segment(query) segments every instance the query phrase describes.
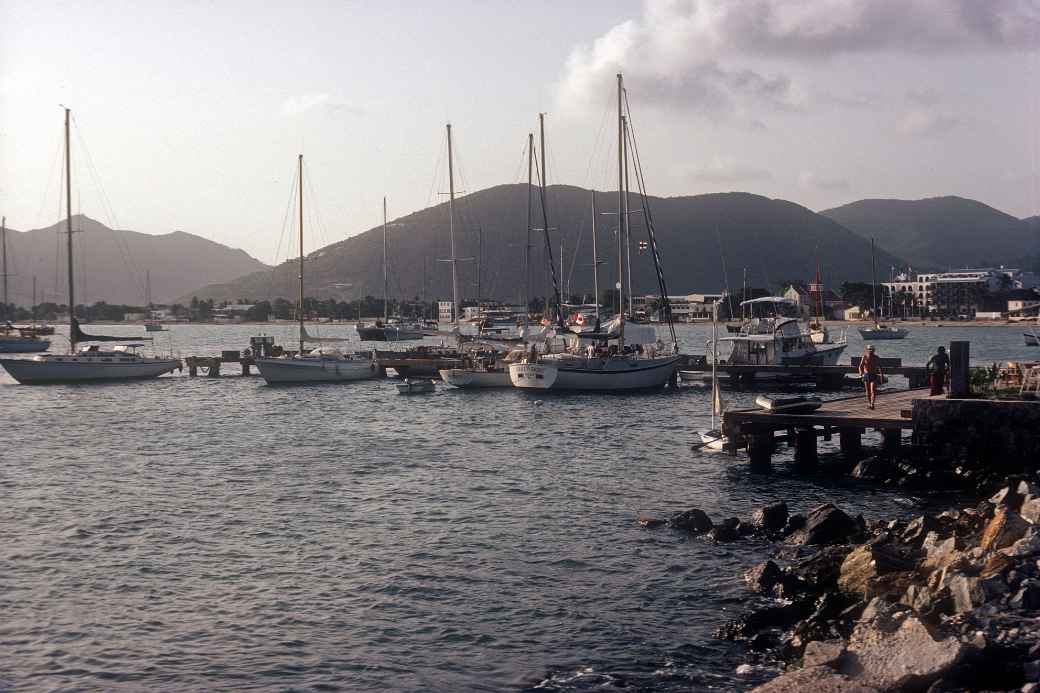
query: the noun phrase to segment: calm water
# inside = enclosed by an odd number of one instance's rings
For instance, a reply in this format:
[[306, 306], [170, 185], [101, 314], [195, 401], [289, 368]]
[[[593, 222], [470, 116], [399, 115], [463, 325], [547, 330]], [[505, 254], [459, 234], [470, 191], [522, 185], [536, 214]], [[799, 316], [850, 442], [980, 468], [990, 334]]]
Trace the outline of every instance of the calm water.
[[[743, 690], [756, 681], [735, 676], [741, 648], [711, 639], [710, 633], [748, 598], [739, 575], [768, 548], [754, 541], [715, 546], [665, 530], [642, 531], [634, 517], [701, 507], [717, 518], [742, 515], [777, 497], [797, 511], [827, 499], [870, 517], [911, 512], [917, 500], [825, 478], [798, 478], [780, 463], [771, 475], [750, 475], [741, 459], [690, 451], [695, 431], [707, 425], [708, 396], [698, 388], [636, 396], [541, 396], [515, 391], [477, 393], [440, 389], [433, 395], [401, 397], [389, 381], [285, 389], [266, 387], [260, 378], [165, 377], [148, 383], [25, 388], [0, 375], [0, 537], [0, 689], [337, 690]], [[881, 353], [919, 364], [943, 340], [970, 338], [977, 363], [1032, 356], [1015, 328], [917, 328], [908, 341], [879, 345]], [[175, 326], [160, 341], [185, 355], [246, 346], [257, 326]], [[683, 327], [684, 350], [701, 353], [707, 330]], [[291, 328], [273, 325], [265, 329], [286, 342]], [[140, 334], [140, 328], [119, 327], [113, 333]]]

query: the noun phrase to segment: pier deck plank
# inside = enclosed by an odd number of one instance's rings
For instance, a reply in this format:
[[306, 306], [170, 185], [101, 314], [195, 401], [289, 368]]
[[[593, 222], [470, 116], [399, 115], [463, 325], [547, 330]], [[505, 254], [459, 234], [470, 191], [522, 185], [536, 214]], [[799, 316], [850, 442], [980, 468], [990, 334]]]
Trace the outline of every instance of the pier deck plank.
[[743, 431], [756, 428], [777, 429], [792, 427], [826, 426], [836, 428], [914, 429], [912, 418], [902, 416], [903, 412], [912, 410], [912, 402], [917, 399], [929, 399], [929, 391], [926, 387], [918, 389], [879, 392], [874, 411], [868, 408], [865, 395], [861, 394], [851, 397], [826, 401], [817, 411], [805, 414], [770, 413], [760, 409], [735, 410], [724, 413], [724, 428], [732, 431], [734, 426]]

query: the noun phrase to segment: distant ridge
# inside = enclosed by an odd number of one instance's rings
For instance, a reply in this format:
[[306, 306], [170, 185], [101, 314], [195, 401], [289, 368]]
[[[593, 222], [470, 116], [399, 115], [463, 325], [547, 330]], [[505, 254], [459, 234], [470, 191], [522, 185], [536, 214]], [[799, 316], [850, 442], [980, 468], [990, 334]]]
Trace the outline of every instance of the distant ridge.
[[[153, 303], [169, 302], [200, 285], [229, 280], [247, 273], [263, 270], [268, 267], [244, 252], [183, 231], [152, 235], [125, 230], [113, 230], [101, 223], [84, 215], [74, 215], [73, 220], [77, 303], [88, 304], [100, 301], [120, 304], [141, 305], [145, 303], [145, 273], [150, 270]], [[37, 302], [52, 301], [63, 305], [66, 299], [65, 221], [49, 227], [23, 232], [8, 230], [11, 301], [28, 307], [32, 297], [32, 276], [37, 276]]]
[[[819, 262], [828, 285], [835, 286], [846, 280], [870, 281], [870, 243], [834, 221], [791, 202], [738, 192], [650, 199], [670, 294], [717, 292], [726, 286], [739, 291], [745, 266], [752, 286], [776, 288], [782, 281], [811, 279]], [[457, 202], [456, 244], [458, 257], [478, 257], [478, 229], [483, 229], [483, 258], [481, 297], [518, 301], [524, 280], [523, 263], [526, 228], [527, 188], [525, 184], [496, 186], [470, 194]], [[410, 298], [421, 295], [425, 260], [428, 300], [451, 297], [449, 265], [436, 260], [448, 257], [447, 205], [443, 203], [394, 220], [391, 227], [392, 293]], [[344, 300], [382, 293], [381, 228], [377, 227], [309, 254], [306, 273], [307, 295]], [[548, 190], [549, 223], [553, 228], [553, 262], [559, 267], [559, 237], [562, 232], [566, 252], [564, 266], [572, 294], [591, 292], [590, 190], [557, 184]], [[297, 293], [295, 260], [274, 269], [195, 289], [182, 295], [219, 300], [285, 298], [292, 300]], [[616, 279], [616, 242], [611, 232], [617, 217], [602, 214], [616, 211], [617, 192], [596, 192], [602, 289], [613, 286]], [[632, 214], [633, 280], [637, 294], [656, 292], [656, 279], [649, 254], [638, 254], [638, 242], [647, 238], [641, 215]], [[537, 232], [532, 239], [533, 295], [546, 295], [548, 282], [542, 235]], [[464, 298], [476, 297], [476, 261], [459, 262], [460, 284]], [[884, 266], [902, 261], [881, 250], [878, 261]], [[538, 201], [533, 226], [542, 227]], [[639, 209], [639, 201], [633, 196], [632, 209]]]
[[1023, 264], [1027, 258], [1040, 254], [1040, 227], [1034, 222], [1019, 219], [977, 201], [953, 196], [917, 200], [867, 199], [820, 212], [864, 237], [875, 237], [880, 246], [920, 268], [944, 269], [974, 266]]

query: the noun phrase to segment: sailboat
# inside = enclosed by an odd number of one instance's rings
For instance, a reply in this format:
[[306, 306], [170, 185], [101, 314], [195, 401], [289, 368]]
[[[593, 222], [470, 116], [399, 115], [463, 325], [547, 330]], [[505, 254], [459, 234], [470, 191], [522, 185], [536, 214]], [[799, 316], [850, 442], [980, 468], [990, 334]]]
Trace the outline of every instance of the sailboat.
[[710, 429], [700, 433], [701, 447], [717, 451], [722, 451], [728, 441], [721, 431], [721, 420], [717, 426], [716, 422], [722, 415], [724, 406], [721, 395], [721, 389], [717, 371], [718, 357], [718, 300], [713, 304], [712, 325], [712, 348], [713, 352], [712, 367], [712, 402], [711, 425]]
[[[512, 349], [503, 355], [498, 344], [491, 340], [486, 340], [471, 344], [464, 347], [462, 356], [463, 362], [458, 368], [439, 369], [439, 374], [444, 382], [454, 387], [465, 389], [504, 388], [513, 386], [509, 372], [509, 365], [523, 358], [525, 351], [524, 347]], [[527, 224], [528, 244], [525, 256], [525, 302], [529, 301], [529, 275], [528, 268], [530, 256], [531, 208], [533, 184], [532, 176], [533, 166], [533, 133], [528, 133], [528, 201]], [[525, 342], [528, 334], [528, 325], [524, 324], [520, 329]], [[453, 184], [450, 180], [449, 189], [454, 190]], [[449, 176], [452, 170], [449, 166]]]
[[[665, 350], [652, 327], [632, 323], [631, 275], [628, 196], [628, 120], [625, 114], [623, 78], [620, 72], [617, 76], [618, 119], [618, 262], [619, 310], [617, 316], [605, 325], [602, 331], [577, 335], [567, 330], [563, 320], [560, 290], [552, 263], [552, 253], [548, 235], [544, 138], [544, 126], [541, 132], [541, 201], [547, 256], [552, 276], [557, 308], [558, 336], [563, 338], [565, 348], [562, 352], [538, 354], [535, 348], [520, 362], [509, 365], [510, 379], [516, 388], [542, 390], [599, 391], [630, 391], [663, 387], [674, 376], [679, 358], [676, 338], [650, 210], [647, 206], [641, 171], [636, 157], [636, 181], [643, 199], [649, 242], [657, 275], [664, 315], [672, 335], [672, 354], [657, 356]], [[628, 311], [625, 310], [625, 290], [628, 286]]]
[[71, 198], [70, 110], [65, 108], [65, 145], [67, 264], [70, 351], [67, 355], [43, 354], [30, 359], [0, 359], [0, 363], [14, 379], [23, 384], [73, 383], [95, 381], [121, 381], [153, 378], [180, 368], [180, 359], [143, 356], [136, 351], [143, 343], [120, 344], [111, 349], [102, 349], [95, 345], [86, 347], [77, 352], [76, 348], [79, 343], [92, 342], [126, 342], [123, 337], [89, 335], [83, 332], [75, 316], [73, 241]]
[[154, 319], [152, 312], [152, 303], [150, 277], [150, 270], [146, 270], [146, 309], [148, 317], [145, 322], [145, 326], [146, 332], [161, 332], [166, 331], [161, 321]]
[[256, 363], [261, 375], [269, 385], [356, 381], [378, 377], [378, 365], [373, 355], [344, 354], [335, 349], [324, 350], [319, 348], [309, 352], [305, 348], [306, 343], [347, 342], [345, 338], [311, 336], [306, 329], [304, 319], [304, 305], [303, 182], [303, 154], [298, 156], [299, 260], [299, 301], [297, 306], [299, 351], [292, 356], [257, 358]]
[[[0, 353], [29, 353], [46, 351], [50, 345], [50, 340], [40, 339], [38, 334], [17, 328], [6, 321], [0, 329]], [[5, 319], [7, 318], [6, 312], [9, 305], [8, 284], [6, 217], [0, 219], [0, 255], [2, 255], [2, 279], [3, 295], [2, 312]], [[33, 302], [35, 310], [35, 296]]]
[[908, 336], [909, 331], [903, 328], [883, 325], [877, 320], [878, 314], [877, 294], [876, 281], [876, 260], [874, 238], [871, 239], [872, 271], [873, 315], [875, 318], [875, 323], [873, 328], [858, 328], [859, 333], [864, 340], [888, 340], [903, 339]]
[[396, 317], [392, 318], [389, 314], [389, 306], [390, 302], [389, 289], [388, 226], [386, 197], [383, 197], [383, 299], [384, 313], [382, 321], [376, 321], [373, 325], [368, 325], [358, 322], [356, 327], [359, 337], [362, 341], [374, 341], [387, 342], [421, 340], [425, 337], [424, 325], [417, 323], [407, 323]]

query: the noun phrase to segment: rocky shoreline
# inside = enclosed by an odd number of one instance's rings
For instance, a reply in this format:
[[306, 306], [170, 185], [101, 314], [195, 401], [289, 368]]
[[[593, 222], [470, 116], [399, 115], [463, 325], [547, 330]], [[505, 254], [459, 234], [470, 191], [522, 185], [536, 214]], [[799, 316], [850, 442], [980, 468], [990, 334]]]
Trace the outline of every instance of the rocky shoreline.
[[[760, 693], [795, 691], [1016, 691], [1040, 693], [1040, 477], [1034, 472], [1004, 478], [997, 491], [972, 507], [953, 508], [937, 514], [922, 514], [911, 520], [871, 521], [852, 517], [830, 503], [793, 515], [781, 500], [760, 509], [747, 520], [731, 518], [716, 522], [700, 509], [686, 510], [668, 519], [638, 518], [644, 528], [667, 527], [721, 543], [753, 536], [773, 541], [772, 557], [744, 574], [754, 608], [717, 628], [715, 637], [745, 643], [750, 663], [740, 668], [755, 672], [763, 662], [783, 670], [779, 676], [753, 690]], [[921, 483], [919, 474], [897, 474], [894, 483]], [[898, 472], [898, 465], [874, 462], [860, 467], [883, 467], [887, 473]]]

